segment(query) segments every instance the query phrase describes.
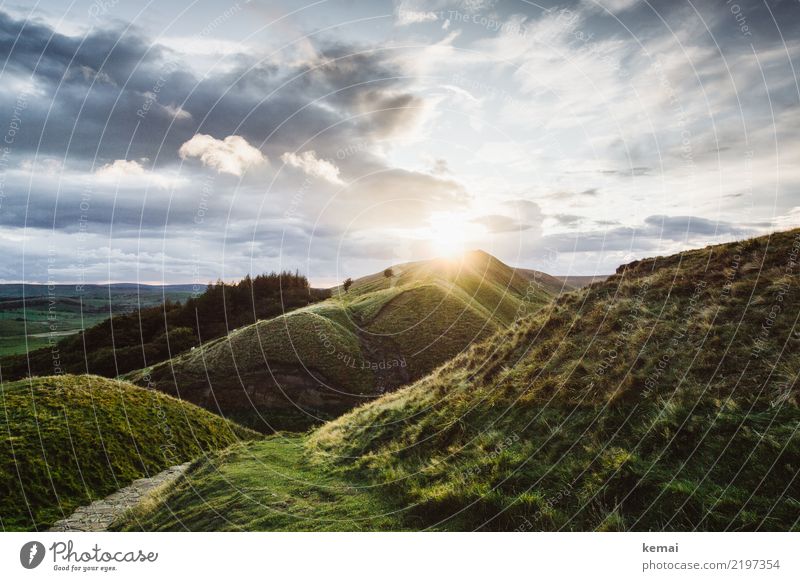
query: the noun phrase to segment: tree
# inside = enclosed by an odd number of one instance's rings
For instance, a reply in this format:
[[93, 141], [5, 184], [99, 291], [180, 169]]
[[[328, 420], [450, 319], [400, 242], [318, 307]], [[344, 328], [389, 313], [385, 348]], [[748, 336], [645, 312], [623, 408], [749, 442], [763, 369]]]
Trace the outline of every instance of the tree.
[[384, 277], [389, 278], [391, 278], [392, 277], [394, 273], [392, 268], [388, 268], [383, 271], [383, 273]]
[[343, 287], [345, 292], [348, 292], [349, 288], [352, 286], [353, 282], [352, 278], [348, 278], [343, 282]]

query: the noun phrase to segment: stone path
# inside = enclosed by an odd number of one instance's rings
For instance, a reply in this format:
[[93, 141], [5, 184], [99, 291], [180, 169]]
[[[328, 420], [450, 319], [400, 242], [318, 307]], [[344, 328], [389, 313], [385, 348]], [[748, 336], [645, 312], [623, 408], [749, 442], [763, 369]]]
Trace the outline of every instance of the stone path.
[[79, 507], [74, 513], [67, 518], [56, 522], [50, 530], [56, 532], [76, 531], [93, 532], [105, 531], [119, 517], [126, 511], [137, 504], [156, 488], [173, 482], [186, 471], [191, 463], [187, 463], [169, 468], [150, 478], [141, 478], [103, 499], [97, 500], [86, 506]]

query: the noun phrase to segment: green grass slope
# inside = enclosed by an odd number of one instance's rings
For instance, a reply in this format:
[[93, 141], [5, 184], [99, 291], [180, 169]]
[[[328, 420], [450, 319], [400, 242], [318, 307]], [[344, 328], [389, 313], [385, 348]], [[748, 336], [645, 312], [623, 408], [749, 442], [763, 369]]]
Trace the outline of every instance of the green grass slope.
[[800, 511], [800, 417], [797, 379], [800, 371], [800, 230], [627, 264], [605, 282], [559, 298], [551, 309], [476, 347], [414, 385], [347, 414], [312, 434], [313, 452], [340, 465], [346, 471], [383, 488], [385, 495], [401, 499], [411, 515], [433, 528], [553, 530], [798, 530]]
[[[274, 452], [282, 437], [263, 445], [247, 445], [234, 456], [220, 456], [190, 472], [179, 491], [144, 509], [124, 526], [132, 530], [228, 529], [377, 530], [385, 529], [493, 530], [797, 530], [800, 526], [800, 413], [798, 409], [800, 269], [800, 229], [761, 238], [631, 263], [604, 282], [560, 297], [547, 311], [534, 315], [474, 347], [412, 385], [360, 407], [291, 443], [291, 457]], [[338, 518], [355, 497], [341, 498], [343, 493], [365, 494], [357, 523]], [[272, 474], [269, 489], [257, 489], [257, 480], [247, 481], [255, 471]]]
[[303, 428], [382, 395], [419, 378], [476, 343], [511, 325], [515, 319], [536, 311], [552, 299], [553, 290], [482, 252], [473, 252], [458, 261], [435, 260], [394, 266], [390, 278], [381, 273], [355, 281], [347, 293], [339, 288], [330, 299], [269, 320], [241, 328], [226, 336], [161, 364], [127, 375], [132, 382], [156, 388], [262, 430]]
[[255, 436], [253, 432], [239, 427], [199, 408], [154, 391], [148, 391], [128, 383], [92, 376], [54, 376], [0, 385], [0, 530], [40, 530], [69, 515], [76, 507], [101, 498], [143, 476], [151, 476], [166, 468], [204, 455], [209, 452]]
[[[350, 530], [354, 531], [399, 530], [403, 527], [397, 516], [402, 514], [400, 508], [366, 484], [344, 478], [335, 470], [325, 471], [307, 457], [304, 450], [305, 440], [302, 436], [281, 436], [234, 446], [214, 455], [207, 461], [193, 468], [168, 494], [137, 506], [114, 525], [118, 530], [177, 531], [252, 531], [256, 530], [289, 531], [315, 530], [320, 531]], [[172, 508], [181, 515], [179, 520], [169, 513]]]

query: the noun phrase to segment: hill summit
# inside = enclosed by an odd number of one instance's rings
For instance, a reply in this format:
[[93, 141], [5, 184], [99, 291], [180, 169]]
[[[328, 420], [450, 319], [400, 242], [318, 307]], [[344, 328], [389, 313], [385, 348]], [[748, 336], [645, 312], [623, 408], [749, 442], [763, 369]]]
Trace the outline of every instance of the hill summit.
[[154, 387], [260, 429], [298, 428], [333, 416], [418, 379], [474, 344], [513, 324], [514, 320], [540, 310], [565, 284], [537, 271], [518, 271], [483, 251], [474, 251], [457, 260], [440, 259], [395, 265], [386, 271], [355, 280], [348, 289], [336, 288], [331, 299], [286, 314], [237, 329], [227, 336], [155, 366], [131, 374], [127, 377], [139, 385]]
[[758, 238], [634, 262], [621, 267], [606, 282], [558, 298], [553, 306], [481, 343], [408, 388], [389, 395], [325, 425], [311, 436], [311, 450], [358, 478], [384, 488], [384, 495], [402, 498], [407, 514], [430, 528], [552, 530], [797, 530], [800, 511], [800, 461], [799, 412], [800, 335], [797, 306], [800, 302], [800, 229]]

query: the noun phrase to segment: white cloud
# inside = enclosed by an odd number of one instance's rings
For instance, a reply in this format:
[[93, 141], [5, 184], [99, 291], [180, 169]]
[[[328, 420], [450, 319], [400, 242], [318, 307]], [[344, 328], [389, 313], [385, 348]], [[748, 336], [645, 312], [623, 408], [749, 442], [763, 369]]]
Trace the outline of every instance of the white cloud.
[[240, 136], [233, 135], [220, 140], [206, 134], [196, 134], [181, 146], [178, 152], [182, 159], [194, 157], [199, 158], [203, 164], [218, 171], [240, 176], [250, 167], [267, 161], [266, 156], [258, 149], [249, 144], [245, 139]]
[[104, 165], [96, 170], [95, 174], [97, 178], [104, 179], [115, 180], [133, 176], [140, 176], [145, 175], [146, 171], [141, 164], [135, 161], [124, 160], [120, 159], [108, 164]]
[[120, 159], [104, 165], [97, 169], [94, 174], [95, 179], [102, 183], [114, 183], [126, 187], [137, 187], [143, 185], [153, 185], [164, 188], [185, 183], [186, 179], [175, 176], [166, 175], [145, 169], [138, 161]]
[[341, 185], [344, 183], [339, 176], [340, 169], [334, 164], [329, 161], [318, 158], [314, 150], [309, 150], [299, 154], [287, 152], [281, 156], [281, 160], [288, 165], [301, 170], [308, 175], [324, 179], [334, 184]]
[[43, 173], [49, 175], [54, 175], [63, 171], [64, 169], [63, 161], [55, 158], [39, 158], [37, 159], [26, 159], [21, 162], [19, 166], [23, 172], [32, 173]]
[[584, 0], [583, 4], [592, 8], [601, 10], [604, 8], [610, 12], [615, 13], [622, 12], [642, 3], [641, 0]]
[[184, 120], [191, 119], [192, 117], [191, 113], [187, 111], [178, 105], [163, 105], [162, 107], [164, 111], [172, 117], [177, 120]]

